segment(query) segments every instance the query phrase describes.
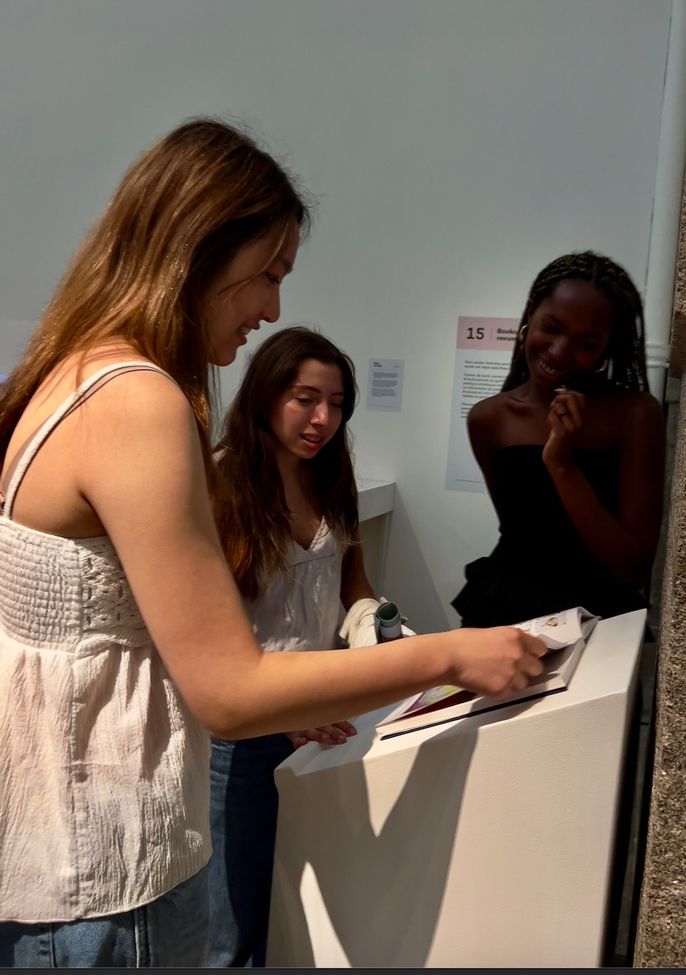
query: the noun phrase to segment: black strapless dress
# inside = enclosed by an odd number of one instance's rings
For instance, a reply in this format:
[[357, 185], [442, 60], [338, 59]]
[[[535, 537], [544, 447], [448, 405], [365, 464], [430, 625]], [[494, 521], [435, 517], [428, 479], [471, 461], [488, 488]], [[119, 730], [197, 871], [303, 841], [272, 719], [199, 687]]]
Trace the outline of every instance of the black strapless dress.
[[[467, 565], [465, 571], [467, 583], [451, 603], [462, 618], [463, 626], [484, 627], [510, 624], [580, 605], [595, 615], [607, 617], [646, 607], [646, 599], [637, 591], [619, 582], [591, 553], [577, 534], [564, 508], [542, 459], [542, 445], [514, 445], [495, 450], [492, 457], [494, 492], [502, 516], [499, 542], [492, 553]], [[613, 515], [617, 515], [619, 459], [617, 450], [579, 450], [575, 452], [575, 462], [593, 488], [603, 506]]]

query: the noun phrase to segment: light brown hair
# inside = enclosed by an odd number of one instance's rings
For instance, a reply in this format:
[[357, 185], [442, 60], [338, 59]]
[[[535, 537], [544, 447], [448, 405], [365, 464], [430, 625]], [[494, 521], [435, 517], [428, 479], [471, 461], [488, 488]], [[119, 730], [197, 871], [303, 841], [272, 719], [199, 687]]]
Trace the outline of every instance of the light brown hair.
[[0, 460], [4, 457], [11, 435], [30, 398], [55, 366], [75, 351], [84, 351], [111, 337], [119, 337], [175, 378], [192, 405], [202, 437], [204, 451], [209, 457], [208, 434], [210, 423], [210, 346], [199, 310], [206, 291], [243, 245], [273, 233], [277, 239], [276, 255], [294, 222], [304, 231], [309, 227], [309, 210], [286, 172], [247, 135], [219, 120], [198, 117], [180, 126], [143, 154], [127, 172], [104, 213], [77, 252], [18, 365], [0, 389]]

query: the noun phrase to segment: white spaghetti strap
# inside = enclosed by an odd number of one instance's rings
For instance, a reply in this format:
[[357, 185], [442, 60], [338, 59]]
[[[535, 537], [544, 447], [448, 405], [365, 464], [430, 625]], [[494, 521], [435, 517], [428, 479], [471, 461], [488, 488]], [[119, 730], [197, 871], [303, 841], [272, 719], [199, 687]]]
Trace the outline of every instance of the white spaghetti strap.
[[109, 365], [97, 371], [87, 379], [43, 422], [24, 447], [15, 461], [5, 495], [2, 515], [10, 520], [14, 500], [17, 492], [27, 471], [40, 448], [59, 424], [64, 419], [87, 399], [89, 395], [107, 381], [122, 373], [136, 371], [155, 371], [174, 381], [164, 370], [152, 363], [133, 360]]

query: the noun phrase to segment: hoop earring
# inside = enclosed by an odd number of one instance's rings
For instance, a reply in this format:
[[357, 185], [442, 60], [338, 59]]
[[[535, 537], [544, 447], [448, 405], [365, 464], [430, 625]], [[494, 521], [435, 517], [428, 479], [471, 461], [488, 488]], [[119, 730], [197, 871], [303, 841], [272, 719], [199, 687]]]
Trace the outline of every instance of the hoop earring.
[[521, 327], [517, 335], [516, 342], [522, 344], [525, 340], [526, 334], [529, 327], [529, 323], [525, 322]]
[[599, 367], [594, 371], [596, 375], [601, 375], [607, 372], [609, 368], [609, 359], [605, 358], [602, 363], [600, 367]]

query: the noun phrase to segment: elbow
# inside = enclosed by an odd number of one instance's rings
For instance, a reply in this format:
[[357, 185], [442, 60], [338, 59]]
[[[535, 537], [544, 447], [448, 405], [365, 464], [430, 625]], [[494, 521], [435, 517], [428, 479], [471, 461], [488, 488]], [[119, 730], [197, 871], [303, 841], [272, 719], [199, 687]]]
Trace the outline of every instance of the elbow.
[[212, 737], [221, 740], [237, 740], [268, 733], [274, 729], [261, 730], [263, 712], [267, 709], [259, 672], [266, 655], [257, 652], [247, 666], [240, 666], [234, 662], [230, 667], [208, 668], [201, 673], [194, 671], [172, 675], [177, 691], [182, 698], [187, 709]]
[[238, 728], [240, 727], [225, 723], [215, 723], [204, 725], [210, 736], [214, 739], [222, 741], [234, 741], [251, 736], [248, 735], [241, 735]]
[[237, 740], [238, 736], [237, 731], [237, 723], [227, 720], [228, 716], [217, 714], [212, 716], [204, 715], [196, 715], [212, 738], [224, 741]]
[[194, 715], [213, 739], [228, 741], [231, 740], [237, 740], [239, 736], [238, 732], [239, 722], [231, 720], [231, 716], [214, 710], [210, 710], [193, 708]]
[[224, 694], [198, 708], [193, 709], [196, 716], [213, 738], [228, 741], [241, 740], [280, 732], [284, 730], [284, 718], [279, 708], [270, 707], [263, 694], [257, 693], [246, 684], [242, 684], [240, 690], [237, 686], [228, 694]]
[[203, 708], [199, 713], [196, 709], [196, 715], [210, 735], [216, 739], [228, 741], [248, 738], [261, 734], [267, 734], [271, 729], [264, 731], [257, 727], [256, 716], [245, 704], [231, 702], [224, 699]]
[[251, 737], [253, 732], [244, 709], [223, 697], [219, 698], [205, 696], [201, 699], [190, 700], [186, 697], [186, 704], [196, 719], [204, 728], [212, 738], [227, 741]]
[[256, 733], [243, 716], [224, 714], [210, 719], [200, 719], [203, 725], [212, 738], [225, 741], [231, 741], [245, 739], [255, 736]]

